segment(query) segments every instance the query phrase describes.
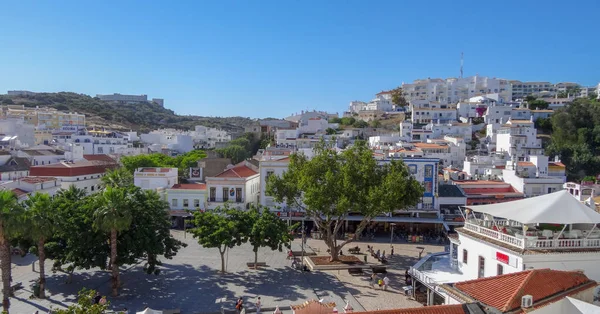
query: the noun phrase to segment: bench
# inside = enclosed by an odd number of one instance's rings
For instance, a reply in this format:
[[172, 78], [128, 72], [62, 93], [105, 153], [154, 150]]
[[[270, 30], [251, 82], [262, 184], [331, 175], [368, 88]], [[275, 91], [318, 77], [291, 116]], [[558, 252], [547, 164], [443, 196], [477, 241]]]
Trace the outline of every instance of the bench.
[[11, 292], [14, 293], [14, 292], [23, 288], [23, 286], [21, 282], [19, 282], [11, 286]]
[[372, 268], [372, 272], [375, 273], [387, 273], [387, 272], [386, 268], [388, 267], [382, 266], [373, 266]]
[[349, 253], [354, 254], [358, 254], [360, 253], [360, 249], [359, 247], [355, 247], [353, 248], [349, 248], [348, 251]]
[[363, 273], [363, 269], [361, 268], [348, 268], [348, 273], [351, 275], [362, 275]]
[[[267, 266], [266, 262], [257, 262], [256, 265], [258, 267], [265, 267]], [[255, 263], [253, 262], [249, 262], [245, 264], [247, 264], [247, 267], [254, 267], [255, 265]]]

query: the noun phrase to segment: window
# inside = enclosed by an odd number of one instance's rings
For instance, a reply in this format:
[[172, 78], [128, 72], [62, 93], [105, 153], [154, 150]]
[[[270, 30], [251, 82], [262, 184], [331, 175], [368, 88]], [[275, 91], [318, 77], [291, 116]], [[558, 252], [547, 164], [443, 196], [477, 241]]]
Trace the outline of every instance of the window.
[[187, 199], [183, 199], [183, 207], [189, 207], [189, 200]]
[[241, 201], [242, 203], [242, 189], [240, 188], [236, 188], [235, 194], [236, 198], [236, 202], [240, 203]]
[[178, 206], [178, 202], [177, 201], [179, 200], [175, 199], [172, 199], [172, 205], [171, 203], [172, 207], [176, 207]]
[[195, 208], [199, 208], [200, 206], [200, 200], [198, 199], [194, 199], [194, 206]]
[[479, 256], [478, 261], [478, 278], [482, 278], [484, 277], [485, 263], [485, 258], [481, 256]]
[[425, 168], [425, 176], [426, 178], [430, 178], [433, 177], [433, 166], [431, 165], [426, 165]]
[[229, 188], [225, 187], [222, 189], [223, 197], [222, 201], [225, 202], [228, 200]]
[[465, 249], [463, 249], [463, 253], [462, 262], [465, 264], [467, 264], [468, 256], [468, 251]]
[[497, 275], [502, 275], [503, 273], [503, 265], [499, 264], [497, 264]]
[[266, 175], [267, 180], [270, 176], [274, 174], [274, 171], [272, 170], [267, 170]]
[[417, 172], [417, 166], [415, 165], [409, 165], [409, 170], [411, 174], [416, 174]]
[[94, 191], [95, 187], [93, 186], [91, 186], [91, 191]]
[[214, 202], [216, 198], [216, 189], [215, 187], [211, 187], [210, 189], [210, 193], [209, 200], [212, 202]]

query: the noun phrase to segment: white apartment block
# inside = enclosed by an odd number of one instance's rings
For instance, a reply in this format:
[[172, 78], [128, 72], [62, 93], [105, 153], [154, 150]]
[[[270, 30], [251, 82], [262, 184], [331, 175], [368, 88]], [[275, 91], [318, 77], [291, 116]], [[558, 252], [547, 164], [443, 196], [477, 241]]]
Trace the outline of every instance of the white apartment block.
[[206, 177], [206, 184], [208, 192], [208, 196], [207, 209], [211, 210], [229, 203], [233, 207], [240, 209], [248, 209], [251, 204], [257, 205], [260, 192], [260, 176], [259, 169], [248, 161], [244, 161], [236, 165], [231, 165], [221, 173], [213, 177]]
[[11, 118], [22, 119], [25, 123], [34, 125], [37, 129], [66, 130], [76, 131], [85, 127], [85, 115], [71, 112], [62, 112], [52, 108], [26, 108], [23, 106], [9, 106], [4, 112], [4, 118]]
[[497, 131], [496, 148], [496, 152], [503, 152], [508, 155], [510, 159], [514, 158], [518, 161], [527, 161], [528, 156], [537, 155], [543, 155], [543, 150], [541, 140], [537, 138], [537, 131], [532, 120], [513, 120], [511, 119]]
[[195, 126], [195, 130], [186, 134], [191, 136], [195, 147], [200, 148], [213, 148], [219, 143], [225, 143], [231, 141], [231, 135], [227, 131], [219, 129], [206, 127], [199, 125]]
[[466, 158], [463, 165], [463, 170], [469, 177], [478, 179], [479, 178], [484, 178], [488, 179], [499, 178], [502, 176], [502, 171], [506, 168], [507, 156], [503, 154], [491, 154], [488, 156], [484, 156], [478, 155]]
[[325, 119], [319, 117], [315, 118], [312, 118], [308, 120], [306, 124], [304, 124], [298, 127], [298, 135], [305, 134], [321, 134], [325, 133], [328, 128], [337, 130], [339, 128], [339, 124], [335, 123], [330, 123]]
[[10, 91], [11, 90], [7, 91], [7, 95], [12, 96], [32, 96], [37, 94], [38, 93], [24, 90], [14, 90]]
[[259, 186], [260, 190], [259, 199], [259, 205], [274, 209], [279, 207], [284, 209], [287, 205], [283, 203], [276, 202], [273, 197], [266, 194], [267, 178], [272, 175], [281, 176], [287, 170], [290, 160], [289, 155], [293, 153], [293, 149], [283, 148], [267, 148], [261, 157], [259, 167], [259, 173], [260, 179]]
[[511, 86], [508, 80], [480, 76], [476, 75], [471, 77], [461, 78], [437, 79], [426, 79], [416, 80], [410, 84], [402, 84], [402, 88], [405, 96], [409, 102], [420, 100], [435, 101], [450, 104], [456, 103], [477, 96], [498, 93], [499, 102], [507, 102], [512, 100]]
[[506, 167], [502, 172], [503, 181], [509, 183], [518, 191], [525, 194], [525, 197], [529, 197], [538, 196], [551, 193], [562, 190], [566, 181], [565, 166], [559, 162], [549, 162], [547, 156], [540, 155], [536, 156], [529, 156], [529, 161], [507, 161]]
[[337, 118], [339, 117], [338, 113], [329, 113], [322, 111], [318, 111], [314, 110], [312, 111], [301, 111], [301, 113], [296, 113], [290, 116], [285, 118], [285, 120], [290, 121], [296, 123], [300, 126], [306, 125], [311, 118], [321, 118], [327, 120], [333, 118]]
[[415, 107], [411, 108], [411, 112], [412, 110], [411, 121], [415, 124], [425, 124], [433, 122], [434, 123], [451, 123], [457, 121], [457, 110], [453, 108], [414, 108]]
[[516, 80], [510, 81], [512, 88], [512, 99], [522, 99], [529, 95], [538, 96], [550, 96], [555, 95], [556, 91], [556, 87], [552, 83], [548, 82], [523, 82]]
[[29, 147], [36, 145], [35, 132], [35, 126], [31, 124], [25, 123], [24, 118], [5, 118], [0, 120], [0, 134], [4, 135], [1, 137], [11, 137], [15, 136], [14, 143], [14, 148]]
[[197, 210], [206, 210], [206, 197], [207, 189], [205, 184], [193, 184], [175, 184], [172, 186], [164, 189], [164, 196], [172, 211]]
[[134, 173], [134, 185], [144, 190], [152, 190], [165, 189], [170, 188], [176, 184], [178, 184], [178, 168], [165, 168], [145, 167], [136, 169]]
[[97, 94], [96, 97], [104, 101], [111, 101], [128, 102], [132, 103], [139, 102], [145, 102], [149, 101], [147, 95], [128, 95], [116, 93], [112, 94], [105, 95]]
[[[423, 130], [431, 131], [431, 137], [429, 138], [436, 139], [442, 138], [446, 135], [452, 135], [456, 137], [460, 137], [469, 142], [472, 138], [473, 129], [473, 125], [469, 123], [461, 123], [457, 122], [449, 123], [437, 123], [437, 120], [424, 126]], [[421, 138], [421, 141], [426, 141], [427, 139]]]
[[49, 196], [53, 196], [61, 189], [61, 185], [60, 181], [56, 178], [50, 177], [24, 177], [19, 179], [7, 182], [0, 184], [0, 189], [12, 190], [12, 191], [17, 197], [21, 201], [26, 200], [29, 196], [33, 194], [38, 193], [48, 194]]
[[181, 131], [173, 129], [161, 129], [149, 132], [148, 134], [142, 134], [140, 137], [141, 142], [147, 144], [149, 149], [155, 152], [168, 152], [168, 151], [180, 153], [186, 153], [194, 149], [194, 143], [192, 137]]
[[71, 139], [65, 143], [81, 146], [85, 154], [106, 154], [127, 155], [133, 147], [133, 144], [129, 142], [128, 136], [117, 132], [104, 131], [98, 130], [92, 130], [87, 132], [83, 132], [71, 135]]

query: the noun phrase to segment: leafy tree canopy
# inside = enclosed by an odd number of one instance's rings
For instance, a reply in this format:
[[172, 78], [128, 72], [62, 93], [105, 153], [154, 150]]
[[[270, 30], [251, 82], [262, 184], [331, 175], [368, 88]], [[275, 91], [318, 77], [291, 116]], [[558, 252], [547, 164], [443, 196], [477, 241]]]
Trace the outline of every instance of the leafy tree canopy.
[[285, 201], [290, 206], [302, 208], [315, 221], [331, 251], [332, 259], [336, 259], [340, 248], [354, 239], [348, 239], [337, 245], [336, 235], [349, 214], [354, 213], [364, 216], [355, 233], [360, 234], [373, 217], [415, 205], [423, 194], [423, 188], [410, 174], [403, 162], [395, 161], [381, 165], [372, 157], [372, 152], [364, 141], [357, 141], [353, 146], [339, 154], [323, 141], [315, 149], [315, 155], [311, 160], [301, 154], [293, 154], [287, 171], [280, 177], [272, 176], [268, 179], [267, 194], [272, 196], [279, 202]]
[[391, 96], [392, 98], [392, 102], [398, 106], [403, 107], [405, 107], [409, 105], [409, 103], [406, 99], [404, 95], [403, 89], [400, 86], [393, 90]]
[[547, 148], [546, 152], [550, 157], [558, 156], [565, 165], [568, 179], [577, 181], [588, 175], [595, 176], [600, 173], [600, 101], [583, 98], [578, 98], [568, 105], [555, 111], [551, 117], [552, 131], [552, 142]]
[[253, 207], [251, 210], [244, 212], [247, 220], [245, 224], [247, 228], [244, 232], [248, 241], [252, 245], [255, 256], [255, 269], [257, 261], [259, 248], [263, 247], [267, 247], [273, 250], [277, 250], [282, 251], [283, 247], [285, 246], [289, 248], [289, 243], [293, 238], [290, 231], [297, 228], [299, 224], [288, 226], [286, 222], [282, 220], [267, 208], [261, 208]]
[[110, 304], [109, 300], [105, 302], [101, 302], [105, 304], [100, 304], [94, 303], [94, 299], [96, 295], [96, 291], [83, 288], [78, 294], [78, 299], [76, 304], [70, 305], [67, 309], [63, 309], [53, 310], [52, 313], [61, 314], [101, 314], [106, 313]]
[[169, 167], [178, 168], [180, 177], [187, 177], [189, 174], [188, 168], [197, 166], [197, 161], [206, 157], [206, 153], [201, 150], [194, 150], [187, 153], [174, 157], [172, 157], [159, 153], [129, 156], [124, 156], [121, 158], [121, 162], [124, 168], [131, 173], [134, 173], [137, 168], [144, 167]]

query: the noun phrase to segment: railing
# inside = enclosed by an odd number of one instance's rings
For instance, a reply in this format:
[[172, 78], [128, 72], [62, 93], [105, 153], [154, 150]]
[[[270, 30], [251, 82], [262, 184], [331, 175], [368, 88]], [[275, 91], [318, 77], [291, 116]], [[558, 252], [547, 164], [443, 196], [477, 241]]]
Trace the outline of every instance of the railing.
[[484, 236], [522, 249], [540, 250], [549, 249], [558, 250], [578, 248], [600, 248], [600, 239], [597, 238], [591, 239], [580, 238], [576, 239], [540, 239], [535, 236], [529, 237], [525, 235], [525, 239], [516, 237], [469, 222], [465, 222], [464, 228], [468, 230]]
[[234, 203], [240, 203], [244, 202], [243, 198], [222, 198], [210, 197], [209, 200], [209, 202], [226, 202], [228, 201]]
[[449, 255], [449, 252], [440, 252], [438, 253], [433, 253], [428, 255], [423, 258], [412, 267], [409, 270], [409, 274], [414, 278], [427, 286], [432, 289], [436, 290], [438, 283], [432, 278], [423, 273], [419, 268], [420, 268], [426, 264], [432, 259], [440, 256]]

